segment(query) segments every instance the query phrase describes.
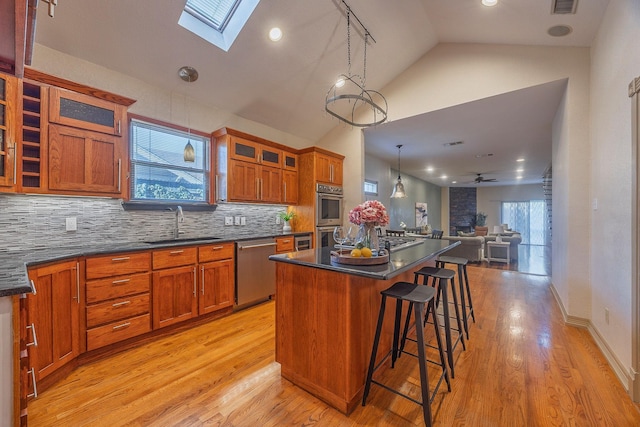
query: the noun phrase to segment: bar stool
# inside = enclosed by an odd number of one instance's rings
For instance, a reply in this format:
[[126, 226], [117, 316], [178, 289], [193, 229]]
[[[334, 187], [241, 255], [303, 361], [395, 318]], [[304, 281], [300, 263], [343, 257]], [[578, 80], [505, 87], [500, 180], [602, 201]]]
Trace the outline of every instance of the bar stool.
[[[461, 343], [464, 351], [467, 348], [464, 341], [463, 328], [459, 311], [455, 286], [455, 271], [441, 268], [428, 267], [425, 267], [414, 273], [414, 284], [418, 284], [420, 275], [423, 279], [423, 285], [428, 285], [428, 281], [429, 277], [433, 278], [431, 287], [436, 288], [437, 283], [437, 293], [434, 310], [438, 306], [441, 300], [443, 304], [443, 309], [445, 340], [447, 356], [451, 373], [451, 378], [455, 378], [453, 352], [459, 343]], [[451, 317], [449, 311], [448, 283], [449, 284], [455, 312], [455, 318], [457, 325], [457, 329], [452, 329], [451, 324]], [[401, 349], [404, 347], [409, 323], [407, 318], [402, 340]], [[452, 330], [457, 331], [458, 334], [454, 342], [451, 332]], [[427, 307], [427, 316], [429, 309]], [[424, 321], [427, 321], [426, 315]]]
[[[460, 295], [460, 301], [462, 309], [462, 314], [465, 332], [468, 341], [469, 338], [468, 323], [468, 317], [470, 315], [474, 323], [476, 322], [467, 273], [467, 268], [468, 260], [464, 258], [445, 256], [439, 256], [436, 260], [436, 267], [441, 268], [445, 268], [447, 264], [457, 265], [457, 269]], [[465, 297], [465, 292], [466, 294], [466, 300]]]
[[[362, 403], [364, 407], [372, 384], [378, 385], [423, 407], [423, 416], [426, 426], [432, 426], [431, 404], [444, 377], [447, 383], [449, 391], [451, 390], [440, 334], [434, 303], [435, 289], [406, 282], [397, 282], [387, 289], [381, 292], [382, 298], [365, 386]], [[392, 360], [392, 369], [400, 354], [399, 343], [399, 333], [403, 301], [408, 301], [411, 305], [415, 305], [416, 338], [418, 354], [406, 353], [418, 358], [420, 373], [420, 378], [422, 401], [416, 400], [373, 379], [373, 374], [391, 354]], [[424, 321], [429, 312], [433, 313], [433, 322], [438, 344], [442, 373], [431, 396], [429, 394], [429, 389], [424, 337]], [[376, 365], [376, 358], [384, 317], [387, 297], [396, 299], [396, 306], [393, 343], [391, 351], [385, 355], [378, 365]], [[425, 313], [425, 304], [427, 308]]]

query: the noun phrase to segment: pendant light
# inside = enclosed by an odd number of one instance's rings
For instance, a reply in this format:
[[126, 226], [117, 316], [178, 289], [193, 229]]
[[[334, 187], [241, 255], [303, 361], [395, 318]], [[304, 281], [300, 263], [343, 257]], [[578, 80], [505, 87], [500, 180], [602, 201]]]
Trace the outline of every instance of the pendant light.
[[398, 178], [393, 190], [392, 195], [389, 197], [394, 198], [405, 198], [407, 197], [401, 177], [400, 170], [400, 152], [402, 145], [397, 145], [398, 151]]
[[[198, 72], [194, 67], [184, 66], [179, 69], [179, 75], [182, 80], [191, 83], [197, 80], [198, 76]], [[193, 146], [190, 141], [190, 122], [188, 128], [188, 141], [184, 149], [183, 158], [185, 162], [195, 162], [195, 150]], [[188, 121], [189, 123], [189, 116], [187, 111]]]

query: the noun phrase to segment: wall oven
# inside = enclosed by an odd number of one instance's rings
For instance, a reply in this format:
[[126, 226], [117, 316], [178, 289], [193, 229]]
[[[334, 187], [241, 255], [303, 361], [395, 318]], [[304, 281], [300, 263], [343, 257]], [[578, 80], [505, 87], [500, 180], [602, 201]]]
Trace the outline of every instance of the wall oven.
[[316, 189], [317, 200], [316, 201], [317, 210], [316, 215], [316, 226], [319, 227], [335, 226], [342, 225], [343, 199], [343, 192], [342, 187], [317, 184]]

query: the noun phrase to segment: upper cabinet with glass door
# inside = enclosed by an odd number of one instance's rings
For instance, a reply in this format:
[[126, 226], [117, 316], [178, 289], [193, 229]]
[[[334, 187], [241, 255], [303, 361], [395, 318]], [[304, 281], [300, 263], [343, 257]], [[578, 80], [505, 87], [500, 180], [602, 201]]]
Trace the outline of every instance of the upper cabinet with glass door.
[[69, 126], [113, 135], [118, 136], [122, 136], [125, 131], [126, 108], [121, 105], [101, 99], [78, 93], [62, 89], [51, 87], [49, 95], [49, 121], [55, 123]]
[[17, 79], [8, 75], [0, 74], [0, 191], [10, 191], [15, 187], [16, 181], [16, 146], [17, 116], [16, 112], [17, 98]]

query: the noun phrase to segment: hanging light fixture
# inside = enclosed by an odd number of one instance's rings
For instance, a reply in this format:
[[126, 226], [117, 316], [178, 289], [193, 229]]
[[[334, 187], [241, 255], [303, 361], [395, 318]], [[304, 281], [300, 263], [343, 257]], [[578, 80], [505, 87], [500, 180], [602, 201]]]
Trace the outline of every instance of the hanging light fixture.
[[[184, 66], [179, 69], [178, 74], [183, 81], [190, 83], [198, 79], [198, 73], [196, 69], [192, 67], [188, 66]], [[190, 122], [188, 113], [187, 111], [188, 121], [188, 141], [184, 149], [183, 158], [185, 162], [195, 162], [195, 150], [193, 146], [190, 141]]]
[[389, 197], [394, 198], [405, 198], [407, 197], [401, 177], [400, 170], [400, 152], [402, 145], [397, 145], [398, 151], [398, 178], [393, 190], [392, 195]]
[[[366, 51], [369, 40], [376, 42], [372, 35], [353, 12], [348, 4], [343, 0], [342, 1], [346, 9], [347, 25], [347, 45], [348, 67], [347, 74], [340, 75], [337, 81], [327, 93], [325, 100], [325, 111], [342, 121], [356, 127], [366, 127], [383, 123], [387, 118], [387, 102], [382, 94], [374, 90], [366, 90]], [[350, 35], [352, 14], [364, 33], [364, 60], [362, 76], [351, 74], [351, 40]], [[356, 112], [359, 108], [359, 115], [356, 119]]]

